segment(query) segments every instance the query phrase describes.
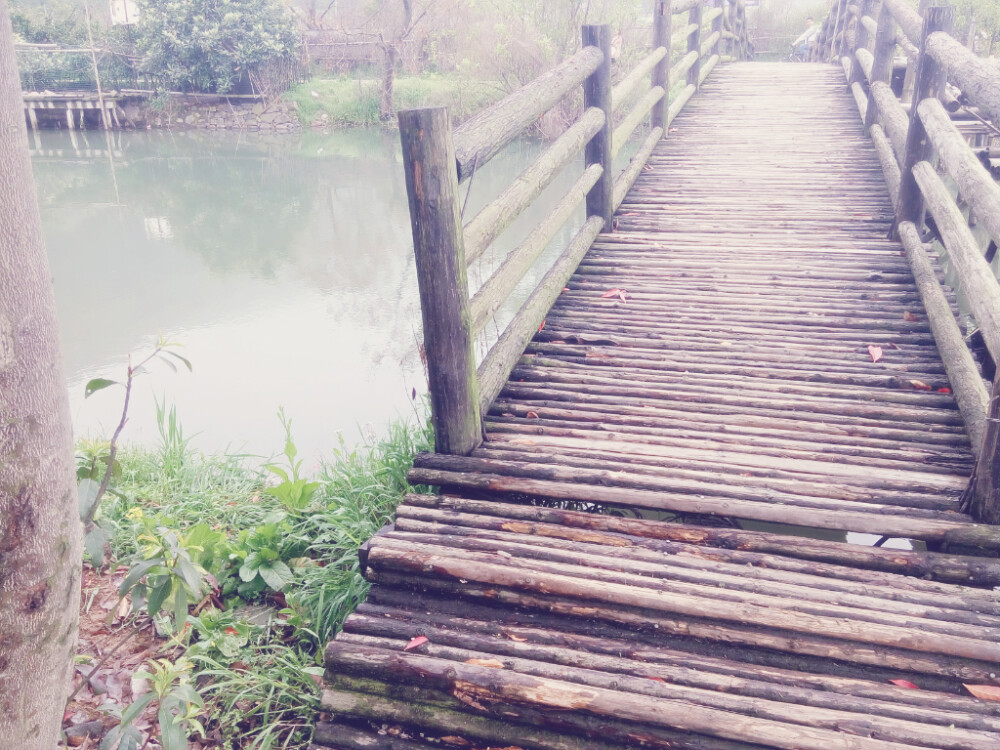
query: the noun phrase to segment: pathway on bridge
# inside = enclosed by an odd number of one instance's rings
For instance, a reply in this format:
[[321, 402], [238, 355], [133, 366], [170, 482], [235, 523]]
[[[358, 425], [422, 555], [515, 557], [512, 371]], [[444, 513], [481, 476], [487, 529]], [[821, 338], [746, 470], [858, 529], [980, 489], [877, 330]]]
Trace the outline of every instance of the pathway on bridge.
[[[568, 285], [486, 419], [487, 441], [469, 457], [420, 456], [411, 479], [443, 487], [445, 496], [412, 496], [393, 528], [372, 542], [366, 560], [373, 593], [327, 652], [332, 687], [324, 700], [338, 722], [320, 725], [316, 742], [335, 748], [440, 746], [430, 738], [466, 738], [473, 747], [572, 748], [995, 748], [1000, 746], [1000, 704], [972, 699], [961, 684], [999, 684], [1000, 640], [1000, 565], [995, 557], [906, 551], [844, 543], [845, 531], [998, 549], [1000, 529], [975, 524], [957, 508], [972, 465], [970, 448], [905, 258], [887, 235], [893, 212], [876, 158], [837, 67], [733, 63], [719, 70], [677, 119], [619, 211], [617, 230], [601, 236]], [[348, 724], [362, 718], [412, 727], [409, 739]], [[819, 529], [806, 538], [774, 523]], [[429, 641], [403, 651], [417, 635]], [[625, 513], [590, 512], [611, 505]]]

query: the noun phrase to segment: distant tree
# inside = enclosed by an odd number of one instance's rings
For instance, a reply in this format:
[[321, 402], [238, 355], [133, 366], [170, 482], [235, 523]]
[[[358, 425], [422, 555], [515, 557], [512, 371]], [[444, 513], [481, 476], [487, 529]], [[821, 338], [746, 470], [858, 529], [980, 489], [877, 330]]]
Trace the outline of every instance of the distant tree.
[[20, 750], [51, 750], [56, 747], [75, 654], [81, 579], [81, 538], [68, 398], [61, 360], [55, 308], [27, 147], [27, 136], [6, 0], [0, 0], [0, 746]]
[[280, 0], [145, 0], [141, 5], [138, 46], [142, 69], [170, 90], [227, 93], [245, 73], [266, 62], [295, 54], [299, 43], [294, 16]]

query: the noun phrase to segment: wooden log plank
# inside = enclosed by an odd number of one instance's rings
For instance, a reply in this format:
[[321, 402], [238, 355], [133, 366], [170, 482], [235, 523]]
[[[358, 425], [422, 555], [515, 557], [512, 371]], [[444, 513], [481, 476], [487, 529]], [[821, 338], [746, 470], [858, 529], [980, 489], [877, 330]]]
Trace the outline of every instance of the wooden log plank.
[[620, 112], [634, 96], [637, 90], [646, 77], [652, 73], [668, 55], [669, 51], [666, 46], [660, 46], [637, 64], [628, 75], [612, 88], [612, 110], [616, 113]]
[[697, 90], [696, 86], [692, 84], [688, 84], [669, 105], [667, 119], [667, 129], [671, 125], [673, 121], [682, 110]]
[[889, 10], [904, 34], [915, 44], [921, 41], [923, 20], [918, 12], [911, 7], [905, 0], [883, 0], [883, 6]]
[[594, 107], [586, 110], [583, 115], [497, 197], [479, 212], [465, 227], [465, 246], [467, 263], [471, 264], [480, 258], [492, 243], [541, 193], [564, 167], [575, 159], [587, 142], [595, 136], [605, 123], [605, 115], [599, 108]]
[[[664, 127], [658, 126], [653, 128], [636, 152], [627, 166], [615, 181], [613, 208], [617, 211], [647, 163], [650, 155], [664, 135]], [[653, 114], [656, 115], [658, 109], [665, 100], [665, 97], [658, 105], [653, 106]], [[663, 119], [660, 117], [654, 117], [654, 121]]]
[[619, 153], [636, 129], [647, 117], [652, 109], [663, 101], [665, 94], [664, 88], [657, 87], [650, 90], [633, 108], [613, 131], [611, 151], [613, 159]]
[[611, 230], [613, 213], [613, 172], [611, 78], [611, 30], [609, 25], [588, 25], [583, 27], [582, 36], [584, 47], [593, 46], [601, 50], [603, 57], [602, 64], [584, 81], [584, 107], [597, 107], [605, 113], [604, 125], [585, 145], [585, 164], [589, 167], [597, 164], [602, 170], [597, 181], [589, 191], [586, 198], [587, 217], [599, 216], [603, 221], [605, 231]]
[[946, 72], [949, 78], [957, 85], [972, 104], [980, 109], [986, 118], [995, 122], [1000, 122], [1000, 70], [988, 60], [977, 55], [963, 45], [948, 33], [949, 29], [936, 30], [927, 37], [926, 50]]
[[604, 63], [604, 54], [595, 46], [585, 46], [581, 51], [509, 96], [472, 117], [455, 131], [455, 149], [458, 178], [460, 182], [468, 179], [475, 170], [482, 167], [506, 145], [519, 135], [542, 114], [551, 108], [567, 93], [579, 85]]
[[[652, 71], [652, 79], [651, 84], [653, 88], [660, 87], [666, 92], [671, 91], [670, 66], [671, 56], [675, 45], [672, 39], [671, 29], [672, 21], [672, 0], [656, 0], [654, 4], [653, 19], [653, 49], [665, 49], [664, 55]], [[664, 129], [669, 96], [664, 96], [657, 105], [653, 107], [651, 114], [651, 130], [655, 132], [659, 129], [661, 138], [665, 133]], [[622, 200], [618, 200], [619, 182], [616, 181], [615, 190], [616, 199], [614, 205], [616, 211]], [[630, 190], [634, 178], [628, 182]]]

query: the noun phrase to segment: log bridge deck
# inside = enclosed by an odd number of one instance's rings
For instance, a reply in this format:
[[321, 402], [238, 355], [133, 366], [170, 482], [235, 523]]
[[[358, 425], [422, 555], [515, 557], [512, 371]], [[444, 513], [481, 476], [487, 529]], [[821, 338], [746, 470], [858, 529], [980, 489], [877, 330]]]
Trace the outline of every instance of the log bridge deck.
[[897, 219], [875, 143], [867, 136], [840, 66], [734, 63], [721, 66], [656, 142], [608, 230], [597, 236], [482, 417], [485, 440], [463, 455], [423, 454], [416, 461], [410, 481], [441, 488], [441, 494], [413, 494], [361, 556], [372, 591], [328, 649], [324, 715], [313, 742], [325, 748], [607, 750], [638, 747], [708, 749], [997, 750], [1000, 746], [1000, 703], [972, 695], [1000, 698], [1000, 529], [961, 510], [977, 452], [957, 404], [955, 368], [946, 371], [924, 301], [945, 299], [913, 275], [914, 248], [889, 237]]

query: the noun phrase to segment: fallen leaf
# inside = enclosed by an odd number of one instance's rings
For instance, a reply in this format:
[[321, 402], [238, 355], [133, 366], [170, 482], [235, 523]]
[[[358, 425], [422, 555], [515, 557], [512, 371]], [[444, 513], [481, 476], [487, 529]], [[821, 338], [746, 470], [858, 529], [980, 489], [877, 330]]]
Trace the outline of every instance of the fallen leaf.
[[872, 345], [873, 346], [868, 346], [868, 351], [872, 359], [873, 363], [877, 363], [881, 359], [883, 355], [883, 351], [881, 347]]
[[946, 387], [944, 387], [937, 389], [938, 394], [939, 393], [946, 394], [951, 394], [952, 392], [950, 388]]
[[919, 380], [909, 380], [910, 383], [915, 389], [920, 390], [928, 391], [933, 390], [931, 386]]
[[472, 745], [472, 743], [464, 738], [457, 736], [446, 736], [441, 738], [441, 742], [446, 743], [444, 744], [460, 747], [468, 747]]
[[236, 628], [230, 627], [226, 627], [224, 633], [230, 635], [238, 635], [238, 631]]
[[545, 328], [546, 320], [543, 319], [538, 329], [538, 332], [540, 332]]
[[909, 311], [904, 311], [903, 316], [904, 320], [908, 322], [916, 322], [920, 319], [916, 315]]
[[666, 682], [663, 678], [657, 677], [646, 676], [645, 679], [646, 679], [663, 683], [667, 683]]
[[404, 648], [403, 651], [409, 651], [417, 648], [429, 642], [429, 639], [425, 636], [415, 636]]
[[618, 296], [623, 291], [617, 288], [613, 288], [601, 294], [601, 298], [609, 298]]
[[992, 685], [976, 685], [962, 684], [973, 696], [982, 700], [992, 701], [996, 701], [1000, 702], [1000, 686]]
[[502, 661], [495, 659], [480, 659], [474, 658], [465, 661], [465, 663], [470, 665], [500, 669], [506, 668]]
[[530, 419], [538, 419], [539, 417], [538, 413], [534, 411], [528, 411], [525, 416]]
[[512, 634], [507, 634], [509, 639], [516, 642], [524, 642], [528, 639]]
[[919, 690], [920, 688], [915, 684], [909, 681], [902, 679], [894, 679], [889, 681], [890, 683], [898, 687], [908, 689], [912, 689]]

